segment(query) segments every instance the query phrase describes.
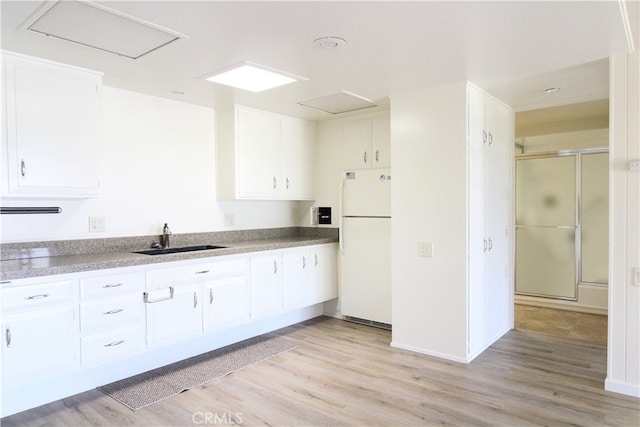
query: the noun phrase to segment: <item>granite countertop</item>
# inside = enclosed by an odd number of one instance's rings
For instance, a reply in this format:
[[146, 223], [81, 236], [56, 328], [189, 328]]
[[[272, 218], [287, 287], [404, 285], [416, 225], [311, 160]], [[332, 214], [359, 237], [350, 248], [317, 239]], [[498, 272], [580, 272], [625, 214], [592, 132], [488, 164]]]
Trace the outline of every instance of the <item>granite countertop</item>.
[[337, 242], [338, 238], [337, 229], [330, 228], [290, 227], [289, 228], [248, 230], [229, 232], [197, 233], [172, 236], [172, 247], [212, 244], [224, 246], [226, 248], [159, 255], [136, 254], [131, 251], [148, 249], [155, 236], [45, 242], [1, 244], [2, 254], [0, 261], [0, 280], [4, 282], [18, 279], [124, 267], [144, 265], [262, 251]]

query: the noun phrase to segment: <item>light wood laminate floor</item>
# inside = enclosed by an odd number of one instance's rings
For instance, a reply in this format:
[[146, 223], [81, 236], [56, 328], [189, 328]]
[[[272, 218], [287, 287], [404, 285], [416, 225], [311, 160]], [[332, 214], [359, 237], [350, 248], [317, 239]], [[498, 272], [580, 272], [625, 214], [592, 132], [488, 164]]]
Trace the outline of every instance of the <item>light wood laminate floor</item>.
[[524, 426], [535, 425], [558, 426], [639, 426], [639, 399], [603, 391], [606, 366], [606, 346], [522, 330], [511, 331], [468, 365], [438, 359], [389, 347], [391, 332], [323, 317], [283, 329], [278, 332], [296, 344], [297, 348], [161, 402], [134, 412], [96, 390], [91, 391], [2, 419], [2, 426], [112, 426], [129, 425], [148, 426], [231, 425], [314, 426], [420, 426], [428, 425], [487, 426]]

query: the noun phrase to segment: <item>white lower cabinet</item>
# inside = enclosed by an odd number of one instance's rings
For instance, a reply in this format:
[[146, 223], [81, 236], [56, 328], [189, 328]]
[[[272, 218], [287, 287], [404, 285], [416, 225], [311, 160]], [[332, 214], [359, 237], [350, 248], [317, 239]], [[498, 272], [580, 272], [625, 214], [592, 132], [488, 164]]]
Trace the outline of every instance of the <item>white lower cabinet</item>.
[[301, 248], [289, 249], [283, 250], [283, 308], [287, 310], [299, 308], [306, 305], [311, 290], [310, 285], [310, 280], [312, 264], [309, 250], [306, 246]]
[[123, 273], [110, 272], [104, 275], [84, 278], [80, 279], [80, 316], [81, 354], [82, 366], [88, 366], [107, 362], [145, 351], [145, 309], [142, 296], [145, 283], [144, 271]]
[[315, 304], [327, 301], [338, 297], [337, 264], [337, 244], [326, 244], [309, 247], [310, 273], [309, 294], [305, 304]]
[[189, 339], [202, 334], [202, 287], [200, 282], [187, 284], [171, 285], [158, 289], [145, 292], [147, 328], [147, 347], [155, 347]]
[[76, 302], [77, 282], [65, 281], [24, 286], [2, 290], [2, 380], [3, 388], [10, 384], [18, 382], [31, 382], [76, 369], [78, 365], [77, 342], [78, 330]]
[[278, 314], [282, 312], [283, 298], [282, 251], [273, 251], [257, 255], [251, 256], [251, 319], [255, 319]]
[[219, 330], [244, 323], [250, 321], [250, 295], [249, 272], [249, 263], [246, 257], [235, 259], [218, 263], [214, 266], [215, 276], [204, 283], [203, 322], [204, 333]]
[[324, 302], [338, 297], [337, 278], [337, 244], [326, 244], [283, 250], [283, 306], [285, 310], [293, 309]]

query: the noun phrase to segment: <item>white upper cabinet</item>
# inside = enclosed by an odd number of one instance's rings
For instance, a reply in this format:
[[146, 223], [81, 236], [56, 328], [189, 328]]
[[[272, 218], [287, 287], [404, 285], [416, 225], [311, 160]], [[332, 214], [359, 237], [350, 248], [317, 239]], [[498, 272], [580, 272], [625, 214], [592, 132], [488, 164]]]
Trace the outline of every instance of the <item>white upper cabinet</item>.
[[236, 105], [232, 110], [218, 110], [216, 126], [217, 186], [217, 199], [314, 200], [314, 167], [316, 132], [314, 123]]
[[344, 144], [344, 169], [359, 169], [385, 167], [390, 167], [390, 120], [388, 115], [362, 118], [345, 121], [342, 130], [342, 137]]
[[287, 117], [281, 117], [281, 173], [283, 184], [280, 188], [285, 199], [296, 200], [314, 200], [316, 132], [316, 127], [315, 123]]
[[98, 195], [98, 178], [99, 150], [101, 139], [101, 74], [73, 67], [14, 54], [2, 53], [2, 62], [5, 92], [3, 98], [4, 111], [2, 155], [6, 161], [2, 189], [2, 196], [37, 197], [94, 197]]

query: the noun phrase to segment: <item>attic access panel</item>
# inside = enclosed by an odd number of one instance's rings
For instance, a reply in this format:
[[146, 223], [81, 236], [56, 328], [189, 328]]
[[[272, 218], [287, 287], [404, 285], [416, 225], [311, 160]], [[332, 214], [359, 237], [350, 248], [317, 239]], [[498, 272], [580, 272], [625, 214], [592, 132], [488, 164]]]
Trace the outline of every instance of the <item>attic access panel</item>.
[[334, 114], [338, 114], [378, 106], [370, 100], [346, 91], [342, 91], [337, 93], [325, 96], [315, 98], [299, 102], [298, 104], [310, 108]]
[[170, 43], [186, 36], [165, 28], [124, 14], [112, 9], [86, 1], [66, 0], [51, 3], [47, 2], [33, 15], [24, 23], [22, 27], [33, 32], [86, 46], [133, 59], [137, 59], [146, 54]]

